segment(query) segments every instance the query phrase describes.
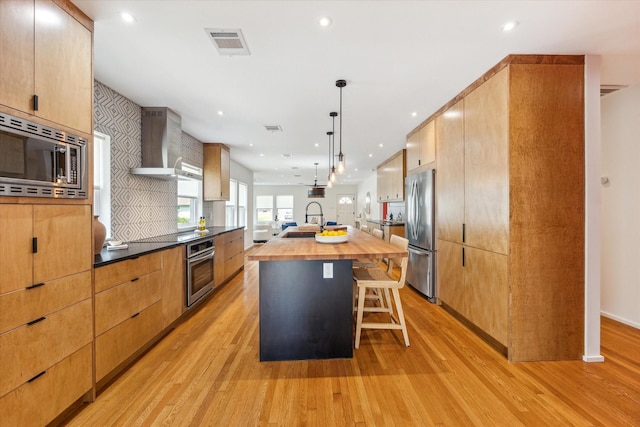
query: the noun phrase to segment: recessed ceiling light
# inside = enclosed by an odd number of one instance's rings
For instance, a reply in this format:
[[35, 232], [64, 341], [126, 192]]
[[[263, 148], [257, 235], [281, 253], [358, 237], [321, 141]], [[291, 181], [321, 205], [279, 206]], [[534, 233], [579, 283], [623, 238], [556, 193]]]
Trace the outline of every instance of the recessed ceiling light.
[[122, 12], [121, 15], [120, 14], [122, 20], [127, 23], [132, 23], [136, 22], [136, 18], [134, 16], [127, 12]]
[[224, 114], [224, 112], [223, 111], [219, 111], [216, 113], [220, 116], [223, 116]]
[[318, 147], [320, 145], [317, 143], [315, 143], [315, 147]]
[[332, 21], [331, 20], [329, 17], [323, 17], [319, 20], [319, 24], [323, 27], [326, 27], [330, 25]]
[[507, 32], [509, 32], [513, 30], [518, 26], [518, 22], [516, 21], [508, 21], [501, 27], [502, 31]]
[[373, 154], [369, 154], [369, 157], [373, 157]]
[[254, 144], [253, 143], [249, 143], [249, 146], [252, 147], [253, 147]]
[[355, 168], [354, 171], [357, 172], [358, 170], [359, 169]]
[[417, 111], [416, 113], [415, 111], [411, 113], [412, 118], [413, 117], [416, 117], [417, 115]]
[[260, 157], [264, 157], [264, 154], [262, 153], [260, 153]]
[[382, 143], [378, 145], [380, 146], [378, 147], [381, 147], [382, 149], [383, 145]]

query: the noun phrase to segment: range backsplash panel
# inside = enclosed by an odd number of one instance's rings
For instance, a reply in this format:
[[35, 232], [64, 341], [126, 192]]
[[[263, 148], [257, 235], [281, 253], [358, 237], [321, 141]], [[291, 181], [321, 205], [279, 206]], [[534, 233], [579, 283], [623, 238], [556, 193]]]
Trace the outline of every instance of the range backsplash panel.
[[[141, 176], [131, 175], [129, 169], [141, 166], [141, 107], [132, 101], [99, 82], [94, 80], [94, 107], [95, 129], [111, 137], [111, 195], [112, 237], [119, 240], [128, 241], [177, 232], [176, 216], [177, 212], [177, 182], [167, 181]], [[202, 168], [202, 142], [183, 132], [182, 136], [184, 161]]]

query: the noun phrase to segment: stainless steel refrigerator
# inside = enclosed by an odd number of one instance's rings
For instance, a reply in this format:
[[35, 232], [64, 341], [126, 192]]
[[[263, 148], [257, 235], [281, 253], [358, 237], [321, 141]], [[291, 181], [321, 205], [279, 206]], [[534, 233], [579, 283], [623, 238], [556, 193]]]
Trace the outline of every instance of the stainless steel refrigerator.
[[405, 180], [405, 193], [406, 197], [405, 208], [406, 217], [405, 224], [405, 231], [406, 237], [409, 241], [409, 256], [406, 283], [424, 295], [432, 303], [436, 301], [436, 278], [435, 269], [436, 265], [435, 228], [435, 169], [430, 169], [423, 172], [407, 176]]

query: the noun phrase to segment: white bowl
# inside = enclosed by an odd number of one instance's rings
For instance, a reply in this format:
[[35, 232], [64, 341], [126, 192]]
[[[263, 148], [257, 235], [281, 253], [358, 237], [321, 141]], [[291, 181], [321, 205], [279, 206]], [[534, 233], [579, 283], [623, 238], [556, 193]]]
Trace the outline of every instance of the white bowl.
[[315, 237], [316, 241], [320, 243], [343, 243], [348, 241], [348, 235], [332, 236], [320, 236], [316, 234]]
[[109, 246], [118, 246], [122, 244], [124, 242], [116, 240], [115, 240], [111, 240], [107, 242]]

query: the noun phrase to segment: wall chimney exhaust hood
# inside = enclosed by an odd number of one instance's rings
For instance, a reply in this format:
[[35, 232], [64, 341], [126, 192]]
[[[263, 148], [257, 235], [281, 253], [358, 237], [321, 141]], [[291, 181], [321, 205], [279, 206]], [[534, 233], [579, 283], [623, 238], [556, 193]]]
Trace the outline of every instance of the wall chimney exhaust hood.
[[181, 118], [178, 114], [166, 107], [142, 107], [142, 167], [130, 169], [131, 174], [167, 180], [202, 180], [201, 170], [182, 163]]

